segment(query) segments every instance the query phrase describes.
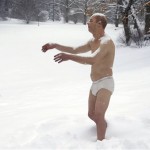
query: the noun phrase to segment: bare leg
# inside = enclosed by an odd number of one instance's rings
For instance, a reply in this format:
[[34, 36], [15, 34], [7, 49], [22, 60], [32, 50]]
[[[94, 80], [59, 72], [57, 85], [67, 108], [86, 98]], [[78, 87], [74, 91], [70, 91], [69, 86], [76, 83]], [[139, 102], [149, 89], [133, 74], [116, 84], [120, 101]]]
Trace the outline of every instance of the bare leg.
[[97, 94], [96, 102], [95, 107], [95, 120], [97, 128], [97, 139], [103, 141], [101, 140], [105, 139], [105, 135], [107, 126], [107, 123], [105, 119], [105, 113], [108, 107], [111, 95], [111, 92], [105, 89], [101, 89]]
[[88, 106], [88, 115], [91, 120], [93, 120], [96, 124], [95, 119], [95, 108], [96, 100], [96, 96], [93, 95], [91, 91], [90, 91], [89, 95]]

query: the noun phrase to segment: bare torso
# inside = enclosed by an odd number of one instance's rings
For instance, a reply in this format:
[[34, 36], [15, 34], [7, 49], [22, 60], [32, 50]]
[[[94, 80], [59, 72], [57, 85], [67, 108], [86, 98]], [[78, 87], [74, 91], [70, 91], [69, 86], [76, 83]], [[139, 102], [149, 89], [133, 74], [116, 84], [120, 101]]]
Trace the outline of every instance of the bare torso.
[[104, 37], [98, 40], [91, 40], [90, 43], [91, 51], [94, 55], [94, 52], [98, 51], [96, 55], [97, 55], [95, 59], [95, 63], [91, 66], [91, 80], [94, 81], [98, 80], [104, 77], [111, 76], [113, 75], [113, 71], [112, 70], [114, 59], [115, 51], [115, 47], [113, 42], [110, 38], [109, 36], [105, 35], [104, 36]]

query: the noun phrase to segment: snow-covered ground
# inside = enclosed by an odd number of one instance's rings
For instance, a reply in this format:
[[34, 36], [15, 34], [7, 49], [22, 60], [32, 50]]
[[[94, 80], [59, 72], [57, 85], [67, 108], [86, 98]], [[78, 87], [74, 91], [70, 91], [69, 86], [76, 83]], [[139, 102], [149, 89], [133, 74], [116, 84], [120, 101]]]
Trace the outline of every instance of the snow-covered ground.
[[[97, 150], [96, 137], [96, 129], [95, 125], [87, 116], [87, 102], [89, 90], [91, 85], [90, 76], [90, 66], [86, 65], [81, 65], [70, 61], [58, 64], [53, 61], [53, 56], [59, 52], [57, 50], [53, 50], [46, 53], [41, 53], [41, 46], [48, 42], [57, 42], [64, 44], [76, 46], [85, 42], [91, 37], [87, 30], [87, 26], [81, 25], [55, 23], [41, 24], [38, 28], [37, 24], [27, 25], [12, 21], [12, 23], [4, 22], [0, 22], [0, 150], [35, 150], [39, 149], [44, 150], [93, 150]], [[105, 149], [124, 150], [146, 150], [150, 149], [150, 66], [150, 47], [137, 48], [133, 47], [120, 47], [116, 39], [118, 35], [121, 31], [121, 27], [116, 29], [113, 25], [108, 25], [106, 32], [112, 37], [116, 44], [116, 55], [114, 67], [115, 91], [112, 97], [107, 113], [106, 118], [108, 122], [107, 139], [102, 142], [100, 146], [101, 150]]]

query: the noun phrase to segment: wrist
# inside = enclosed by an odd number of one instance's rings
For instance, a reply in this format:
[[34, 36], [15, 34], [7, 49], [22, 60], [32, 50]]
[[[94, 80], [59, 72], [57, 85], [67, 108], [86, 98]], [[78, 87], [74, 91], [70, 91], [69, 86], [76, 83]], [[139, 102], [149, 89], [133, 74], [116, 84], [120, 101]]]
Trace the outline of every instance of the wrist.
[[49, 50], [50, 49], [57, 48], [57, 45], [59, 44], [53, 43], [48, 43]]
[[53, 44], [54, 48], [56, 48], [57, 49], [59, 45], [56, 43]]
[[68, 56], [68, 60], [74, 60], [74, 55], [70, 54], [65, 54]]

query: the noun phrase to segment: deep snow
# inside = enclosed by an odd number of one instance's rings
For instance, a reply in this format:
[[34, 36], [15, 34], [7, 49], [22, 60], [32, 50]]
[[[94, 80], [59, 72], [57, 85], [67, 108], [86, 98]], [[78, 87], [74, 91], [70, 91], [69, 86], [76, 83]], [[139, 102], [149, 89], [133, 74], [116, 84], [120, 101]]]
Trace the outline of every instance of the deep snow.
[[[91, 36], [88, 32], [86, 26], [80, 24], [44, 23], [38, 27], [37, 24], [26, 25], [16, 22], [10, 20], [9, 22], [0, 22], [0, 98], [0, 149], [14, 149], [19, 150], [26, 149], [59, 150], [63, 149], [68, 150], [81, 150], [85, 149], [93, 150], [97, 150], [96, 135], [96, 129], [95, 125], [87, 116], [87, 103], [88, 95], [91, 84], [90, 77], [90, 66], [78, 64], [70, 61], [58, 64], [53, 61], [53, 56], [59, 52], [57, 50], [53, 50], [46, 53], [41, 53], [41, 46], [48, 42], [57, 42], [64, 44], [75, 46], [87, 41]], [[114, 66], [115, 90], [110, 103], [107, 113], [106, 118], [108, 122], [107, 139], [100, 144], [100, 149], [129, 150], [145, 150], [150, 149], [150, 115], [150, 81], [149, 77], [150, 73], [150, 51], [148, 46], [141, 48], [120, 46], [117, 40], [117, 36], [121, 32], [122, 28], [120, 27], [116, 29], [113, 25], [108, 25], [106, 32], [114, 39], [116, 46], [116, 54]]]

